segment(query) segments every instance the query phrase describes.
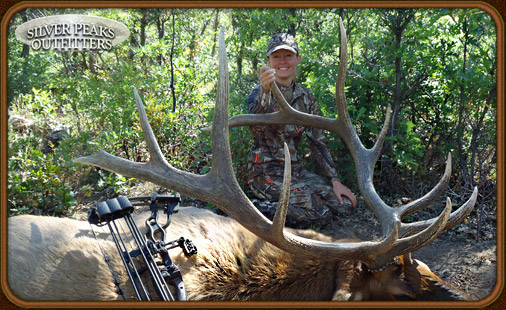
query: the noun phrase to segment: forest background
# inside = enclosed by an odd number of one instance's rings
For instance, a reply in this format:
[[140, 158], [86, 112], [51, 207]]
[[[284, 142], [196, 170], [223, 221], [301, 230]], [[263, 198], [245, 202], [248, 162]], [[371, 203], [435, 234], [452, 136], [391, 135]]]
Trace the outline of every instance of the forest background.
[[[205, 174], [211, 166], [210, 135], [200, 130], [211, 122], [216, 94], [217, 70], [217, 34], [221, 25], [225, 27], [230, 73], [230, 115], [247, 113], [246, 98], [252, 88], [258, 84], [258, 71], [265, 60], [267, 39], [276, 32], [288, 32], [296, 36], [302, 57], [296, 79], [314, 92], [323, 116], [336, 117], [334, 92], [339, 56], [338, 19], [342, 17], [347, 31], [350, 56], [346, 92], [350, 115], [364, 145], [372, 146], [384, 120], [387, 104], [393, 107], [393, 120], [382, 155], [376, 167], [374, 183], [379, 195], [392, 204], [419, 197], [432, 188], [443, 174], [447, 155], [451, 153], [454, 158], [452, 179], [446, 194], [459, 206], [476, 185], [480, 193], [475, 213], [480, 219], [475, 225], [485, 225], [496, 213], [497, 143], [496, 120], [497, 78], [496, 44], [497, 30], [491, 15], [480, 9], [307, 9], [51, 9], [29, 8], [16, 13], [10, 22], [8, 44], [8, 107], [9, 111], [8, 150], [8, 201], [9, 215], [28, 213], [70, 216], [84, 205], [120, 194], [128, 195], [143, 182], [73, 163], [72, 159], [96, 153], [100, 148], [129, 160], [148, 161], [147, 153], [136, 111], [132, 88], [136, 86], [143, 98], [150, 122], [169, 163], [181, 170]], [[29, 19], [58, 14], [82, 14], [106, 17], [124, 23], [131, 33], [127, 41], [107, 51], [79, 52], [55, 51], [34, 51], [14, 37], [15, 28]], [[252, 143], [248, 127], [230, 129], [232, 156], [238, 180], [248, 195], [246, 157]], [[358, 194], [352, 158], [343, 143], [335, 134], [327, 134], [327, 142], [345, 184]], [[301, 154], [308, 159], [309, 148], [302, 144]]]

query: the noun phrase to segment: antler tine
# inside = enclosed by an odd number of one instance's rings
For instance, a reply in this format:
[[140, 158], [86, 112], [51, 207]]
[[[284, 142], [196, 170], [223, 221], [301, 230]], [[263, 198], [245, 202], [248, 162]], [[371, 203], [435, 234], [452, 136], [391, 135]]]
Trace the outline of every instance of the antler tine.
[[285, 164], [282, 188], [279, 201], [278, 202], [278, 207], [274, 216], [273, 220], [273, 224], [271, 229], [274, 236], [281, 238], [284, 229], [288, 207], [290, 195], [291, 173], [291, 166], [290, 151], [285, 141], [284, 146], [284, 160]]
[[400, 218], [403, 218], [419, 211], [425, 208], [430, 205], [440, 196], [447, 186], [450, 180], [451, 174], [451, 170], [452, 162], [451, 153], [449, 153], [446, 163], [445, 172], [440, 180], [432, 190], [422, 197], [405, 205], [398, 209], [398, 211]]
[[445, 228], [451, 213], [452, 207], [451, 199], [447, 198], [445, 208], [441, 214], [425, 229], [418, 233], [405, 238], [400, 238], [396, 246], [400, 250], [392, 249], [393, 251], [398, 250], [397, 256], [409, 252], [411, 252], [423, 247], [433, 241]]
[[153, 162], [157, 163], [168, 164], [168, 163], [162, 153], [156, 138], [150, 125], [145, 111], [144, 105], [135, 87], [133, 87], [134, 96], [136, 103], [142, 129], [149, 152]]
[[[475, 187], [471, 196], [467, 201], [456, 210], [452, 212], [444, 228], [444, 230], [450, 229], [461, 222], [470, 214], [473, 209], [478, 197], [478, 191], [477, 187]], [[402, 223], [400, 236], [403, 237], [412, 235], [417, 233], [425, 229], [432, 224], [433, 224], [436, 219], [435, 218], [423, 221], [419, 221], [411, 223]]]
[[[229, 87], [228, 59], [226, 54], [225, 41], [223, 34], [224, 30], [222, 26], [221, 28], [219, 39], [219, 73], [217, 89], [217, 96], [215, 109], [214, 122], [216, 126], [212, 132], [212, 151], [213, 155], [221, 154], [218, 156], [213, 156], [212, 173], [227, 173], [226, 177], [229, 178], [235, 179], [232, 167], [232, 161], [230, 151], [229, 135], [228, 130], [228, 117]], [[229, 152], [222, 152], [225, 150]]]
[[134, 87], [134, 92], [141, 124], [150, 155], [150, 161], [146, 163], [134, 162], [112, 155], [101, 149], [98, 154], [79, 158], [73, 160], [74, 162], [98, 167], [122, 175], [149, 181], [174, 190], [194, 193], [193, 197], [198, 198], [204, 196], [198, 194], [209, 188], [211, 183], [208, 176], [201, 176], [196, 180], [193, 174], [176, 169], [169, 164], [162, 155], [156, 139], [150, 126], [144, 109], [142, 101]]
[[[450, 181], [452, 161], [451, 154], [449, 152], [447, 160], [444, 174], [440, 180], [432, 190], [422, 197], [401, 207], [396, 210], [400, 218], [402, 219], [427, 207], [433, 204], [433, 203], [444, 191]], [[477, 198], [477, 188], [475, 188], [472, 195], [465, 204], [451, 214], [445, 228], [448, 229], [454, 226], [470, 214], [473, 208]], [[403, 223], [401, 227], [401, 237], [408, 236], [423, 230], [436, 220], [432, 219], [427, 221], [420, 221], [407, 224]]]
[[354, 160], [355, 165], [357, 172], [357, 179], [359, 188], [362, 195], [368, 206], [372, 209], [382, 226], [382, 230], [384, 235], [391, 231], [393, 223], [400, 221], [394, 210], [384, 203], [375, 190], [372, 181], [375, 164], [379, 156], [383, 143], [385, 139], [390, 121], [391, 110], [389, 105], [383, 127], [373, 148], [367, 150], [363, 145], [350, 119], [346, 104], [345, 85], [348, 58], [347, 45], [347, 35], [341, 17], [339, 21], [341, 38], [340, 55], [340, 61], [336, 86], [336, 102], [338, 113], [338, 121], [343, 132], [340, 136], [346, 143]]
[[[230, 148], [228, 122], [229, 114], [228, 110], [229, 98], [229, 84], [228, 61], [223, 27], [221, 26], [219, 38], [219, 62], [218, 87], [214, 119], [214, 124], [212, 132], [212, 152], [213, 156], [212, 167], [209, 173], [213, 183], [212, 188], [204, 194], [209, 197], [200, 198], [205, 201], [210, 201], [223, 211], [240, 222], [244, 226], [252, 231], [258, 231], [265, 232], [269, 230], [271, 225], [270, 221], [266, 218], [256, 209], [243, 192], [235, 177], [233, 168]], [[214, 193], [210, 196], [209, 191]]]

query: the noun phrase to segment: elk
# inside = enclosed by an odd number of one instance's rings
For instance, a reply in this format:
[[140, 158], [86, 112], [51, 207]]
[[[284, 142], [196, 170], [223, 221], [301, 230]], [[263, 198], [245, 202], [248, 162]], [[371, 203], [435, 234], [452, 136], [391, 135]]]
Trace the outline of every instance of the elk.
[[[390, 112], [388, 107], [385, 122], [374, 146], [370, 150], [364, 147], [354, 129], [347, 111], [344, 90], [347, 62], [347, 41], [344, 26], [340, 19], [341, 42], [340, 59], [336, 90], [337, 118], [333, 119], [303, 113], [295, 110], [288, 105], [274, 83], [273, 90], [282, 109], [272, 114], [228, 116], [229, 87], [228, 66], [223, 29], [219, 41], [219, 75], [216, 108], [212, 130], [212, 168], [206, 175], [197, 175], [176, 169], [166, 161], [151, 128], [139, 94], [134, 90], [140, 120], [151, 159], [144, 163], [128, 161], [100, 150], [100, 154], [75, 159], [79, 163], [96, 166], [123, 175], [138, 178], [213, 204], [230, 216], [225, 217], [192, 207], [184, 208], [174, 216], [173, 223], [168, 230], [169, 236], [189, 235], [199, 250], [199, 254], [189, 259], [181, 255], [172, 258], [182, 271], [190, 300], [462, 300], [471, 300], [471, 296], [444, 282], [423, 263], [411, 257], [410, 253], [430, 243], [442, 232], [460, 223], [473, 209], [478, 193], [476, 188], [467, 202], [452, 213], [452, 203], [448, 198], [444, 210], [437, 218], [405, 224], [402, 219], [431, 205], [441, 194], [449, 183], [451, 172], [451, 157], [449, 156], [444, 174], [436, 186], [424, 196], [405, 205], [395, 208], [388, 206], [375, 191], [372, 180], [373, 171], [389, 126]], [[285, 145], [285, 170], [283, 188], [277, 211], [272, 221], [262, 215], [243, 192], [236, 179], [232, 164], [228, 133], [229, 127], [253, 124], [292, 124], [317, 127], [338, 134], [346, 143], [354, 159], [360, 193], [379, 221], [382, 234], [380, 240], [363, 241], [355, 240], [336, 240], [310, 230], [295, 230], [284, 227], [288, 202], [291, 173], [288, 149]], [[117, 300], [112, 278], [86, 222], [67, 219], [29, 216], [10, 217], [8, 224], [8, 282], [11, 292], [19, 298], [27, 300]], [[119, 281], [127, 296], [131, 296], [126, 276], [120, 273]], [[122, 270], [118, 259], [111, 259], [117, 270]], [[110, 250], [114, 245], [104, 241], [104, 247]]]

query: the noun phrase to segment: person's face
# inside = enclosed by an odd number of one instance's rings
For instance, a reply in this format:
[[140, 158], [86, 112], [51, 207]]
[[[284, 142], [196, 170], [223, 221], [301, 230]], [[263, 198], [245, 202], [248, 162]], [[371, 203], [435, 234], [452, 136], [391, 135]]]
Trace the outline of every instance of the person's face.
[[301, 56], [287, 50], [281, 49], [270, 54], [267, 60], [270, 67], [276, 70], [275, 71], [276, 81], [284, 85], [289, 85], [293, 80], [295, 76], [297, 66], [301, 60]]

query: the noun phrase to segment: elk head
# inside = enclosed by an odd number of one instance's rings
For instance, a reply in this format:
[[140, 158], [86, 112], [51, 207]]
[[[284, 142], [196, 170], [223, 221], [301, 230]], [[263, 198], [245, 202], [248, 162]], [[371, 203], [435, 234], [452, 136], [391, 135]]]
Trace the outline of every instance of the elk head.
[[[150, 155], [150, 161], [145, 163], [133, 162], [114, 156], [103, 151], [96, 155], [75, 159], [79, 163], [96, 166], [123, 175], [148, 181], [192, 197], [214, 204], [250, 231], [262, 239], [285, 251], [318, 259], [333, 261], [337, 260], [361, 262], [366, 268], [371, 281], [381, 276], [382, 272], [372, 272], [395, 267], [393, 263], [397, 257], [408, 257], [410, 253], [428, 244], [442, 232], [461, 222], [471, 211], [476, 201], [478, 192], [476, 188], [468, 201], [452, 213], [452, 203], [448, 198], [445, 209], [437, 218], [411, 223], [403, 223], [401, 219], [431, 205], [441, 194], [450, 181], [451, 167], [451, 156], [448, 157], [445, 173], [436, 186], [423, 197], [397, 208], [390, 207], [381, 199], [375, 190], [372, 182], [374, 166], [380, 154], [390, 121], [390, 107], [388, 108], [385, 122], [374, 146], [370, 149], [365, 148], [357, 135], [347, 111], [344, 88], [346, 76], [347, 58], [347, 39], [344, 27], [340, 19], [341, 42], [340, 61], [336, 89], [336, 100], [338, 115], [336, 119], [306, 114], [293, 109], [284, 99], [274, 82], [272, 89], [282, 110], [268, 114], [236, 115], [229, 120], [228, 112], [229, 92], [228, 67], [223, 29], [220, 34], [219, 53], [219, 75], [216, 108], [212, 130], [212, 145], [213, 161], [211, 170], [206, 175], [197, 175], [176, 169], [166, 161], [150, 126], [140, 96], [134, 88], [134, 93], [142, 127]], [[358, 187], [363, 198], [380, 222], [382, 231], [382, 240], [374, 241], [332, 242], [313, 240], [294, 233], [284, 228], [289, 194], [291, 171], [288, 149], [285, 144], [285, 170], [283, 188], [277, 211], [272, 222], [259, 212], [241, 189], [235, 177], [231, 157], [228, 131], [229, 127], [254, 124], [290, 124], [320, 128], [338, 134], [346, 143], [353, 157], [357, 173]], [[352, 296], [358, 299], [364, 298], [365, 291]], [[410, 265], [416, 261], [410, 260]]]

